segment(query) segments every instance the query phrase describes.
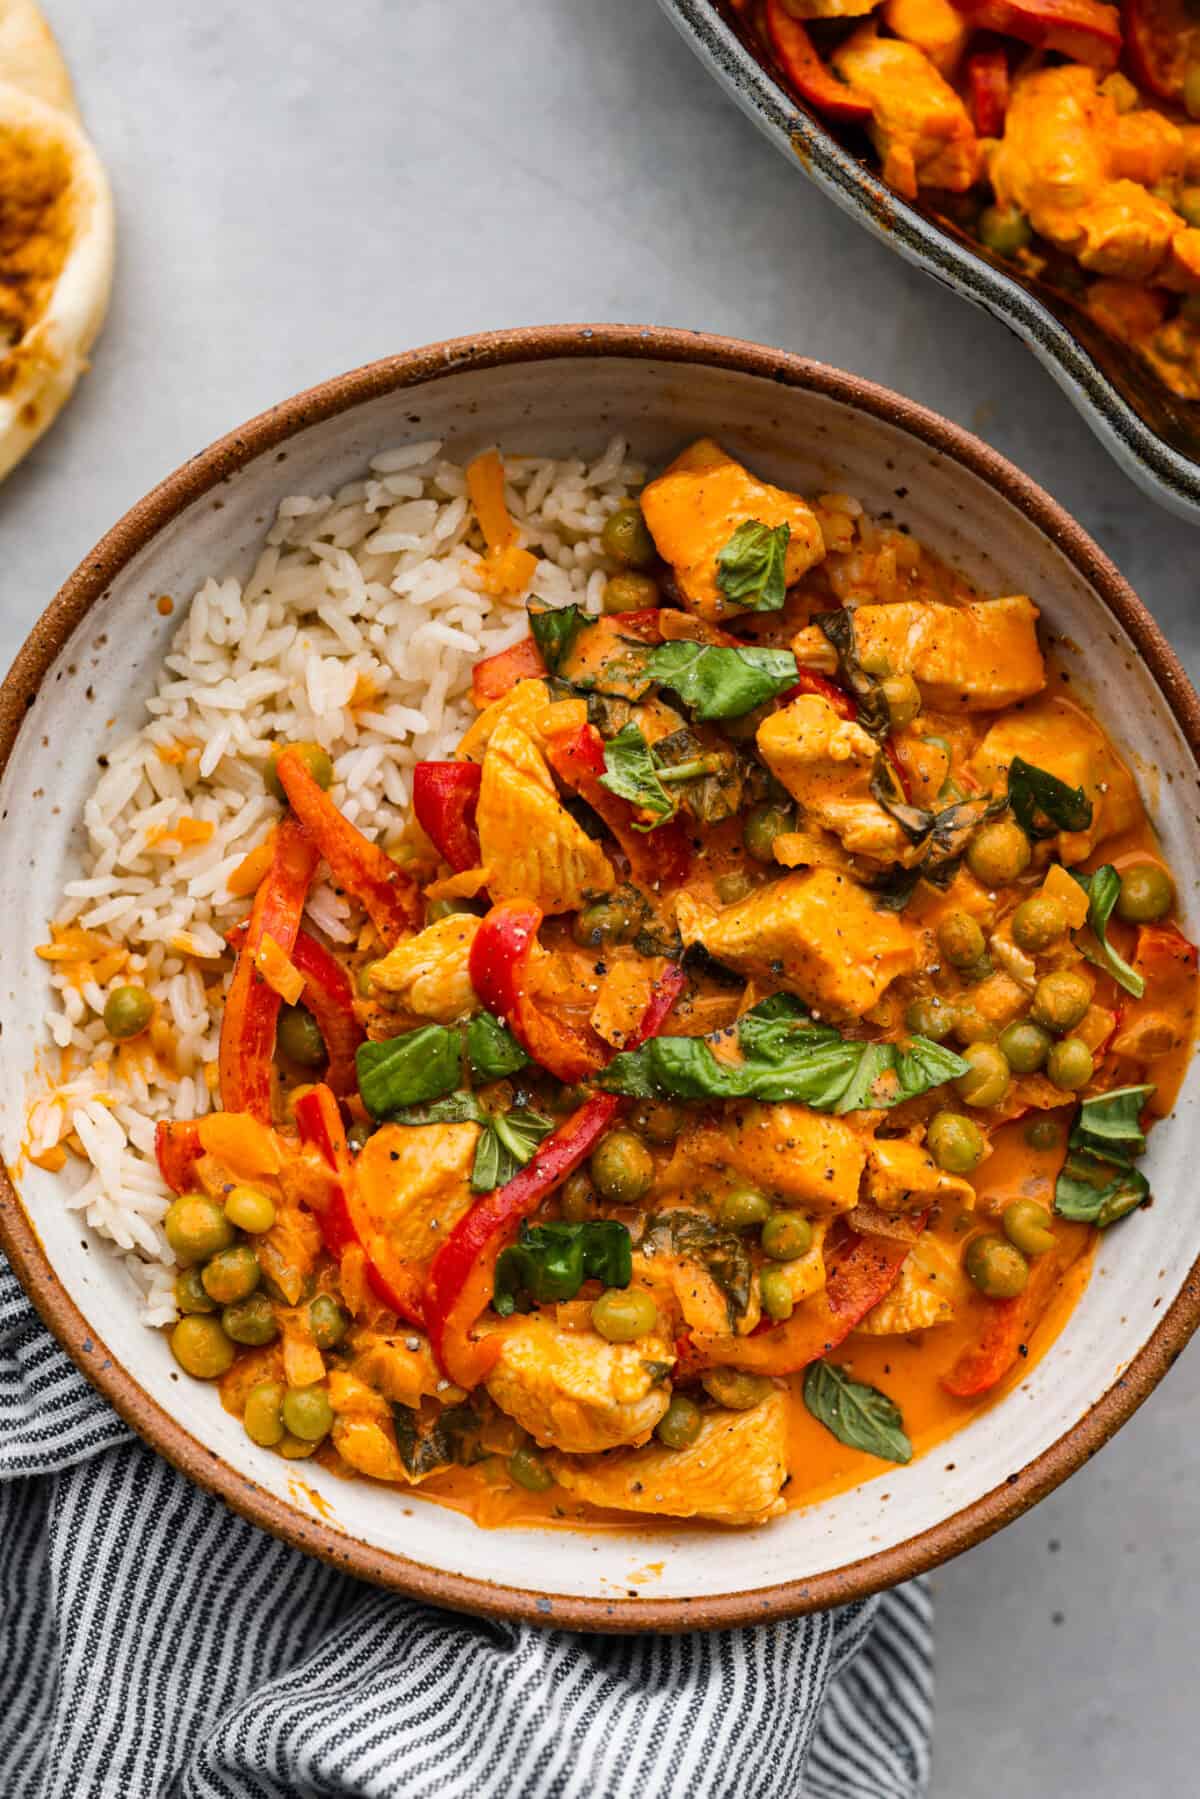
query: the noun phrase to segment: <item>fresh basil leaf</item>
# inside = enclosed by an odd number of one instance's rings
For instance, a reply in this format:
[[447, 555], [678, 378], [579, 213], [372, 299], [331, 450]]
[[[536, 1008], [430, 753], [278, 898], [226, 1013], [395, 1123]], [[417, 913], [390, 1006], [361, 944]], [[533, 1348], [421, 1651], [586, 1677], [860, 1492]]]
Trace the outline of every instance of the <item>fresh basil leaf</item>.
[[637, 830], [651, 830], [672, 816], [677, 805], [661, 781], [649, 748], [641, 731], [634, 723], [628, 723], [604, 748], [605, 774], [599, 778], [602, 786], [652, 815], [653, 821], [650, 825], [633, 824]]
[[644, 668], [653, 681], [674, 691], [700, 721], [741, 717], [796, 683], [798, 672], [796, 660], [791, 651], [757, 648], [740, 648], [676, 641], [662, 644], [653, 651]]
[[1118, 985], [1135, 997], [1143, 997], [1145, 980], [1125, 961], [1107, 940], [1107, 925], [1120, 893], [1120, 878], [1113, 865], [1105, 864], [1089, 875], [1071, 870], [1072, 877], [1089, 896], [1088, 923], [1099, 947], [1098, 953], [1085, 942], [1077, 944], [1084, 956], [1094, 964], [1109, 972]]
[[472, 1017], [466, 1028], [466, 1046], [468, 1061], [473, 1076], [482, 1083], [502, 1079], [526, 1066], [531, 1059], [506, 1027], [489, 1012], [481, 1011]]
[[480, 1458], [478, 1446], [478, 1417], [469, 1406], [444, 1407], [433, 1420], [424, 1419], [420, 1413], [395, 1402], [391, 1408], [398, 1451], [407, 1473], [415, 1479], [420, 1479], [443, 1467], [455, 1464], [466, 1465]]
[[1146, 1139], [1140, 1123], [1140, 1114], [1155, 1089], [1152, 1084], [1142, 1084], [1106, 1091], [1083, 1101], [1070, 1138], [1071, 1145], [1111, 1160], [1129, 1162], [1145, 1151]]
[[531, 1110], [514, 1109], [506, 1113], [494, 1113], [487, 1118], [487, 1127], [477, 1143], [470, 1183], [476, 1192], [489, 1192], [511, 1180], [519, 1170], [531, 1160], [539, 1144], [554, 1128], [551, 1120]]
[[904, 910], [912, 898], [921, 877], [921, 870], [914, 868], [907, 869], [897, 868], [882, 879], [869, 885], [874, 906], [877, 910], [899, 912]]
[[922, 1037], [913, 1037], [897, 1048], [895, 1067], [902, 1099], [913, 1098], [957, 1077], [964, 1072], [964, 1059], [955, 1052], [936, 1042]]
[[803, 1398], [808, 1411], [843, 1444], [890, 1462], [906, 1464], [913, 1458], [912, 1444], [904, 1430], [902, 1413], [893, 1400], [876, 1388], [853, 1379], [845, 1369], [835, 1364], [823, 1360], [810, 1363], [803, 1384]]
[[783, 607], [786, 595], [786, 554], [790, 538], [790, 526], [786, 523], [773, 528], [754, 519], [741, 524], [718, 555], [716, 581], [721, 592], [733, 603], [753, 610], [778, 610]]
[[891, 733], [891, 715], [881, 680], [863, 669], [858, 655], [853, 610], [840, 607], [817, 615], [816, 622], [837, 654], [840, 680], [851, 693], [857, 705], [857, 722], [874, 737], [882, 740]]
[[913, 845], [923, 844], [930, 835], [935, 822], [935, 815], [927, 809], [917, 807], [905, 800], [889, 757], [881, 751], [876, 757], [870, 780], [870, 791], [873, 798], [898, 823]]
[[368, 1112], [378, 1119], [402, 1107], [441, 1097], [459, 1087], [461, 1075], [462, 1033], [457, 1029], [431, 1024], [383, 1041], [369, 1041], [360, 1045], [355, 1056], [359, 1091]]
[[582, 630], [594, 626], [598, 618], [584, 612], [579, 606], [572, 604], [557, 608], [549, 607], [535, 599], [527, 604], [527, 614], [531, 632], [548, 670], [556, 675], [562, 662], [569, 654]]
[[754, 1273], [753, 1264], [744, 1238], [719, 1226], [704, 1214], [680, 1209], [653, 1213], [647, 1219], [639, 1247], [640, 1253], [650, 1258], [662, 1253], [694, 1262], [700, 1266], [719, 1289], [725, 1301], [730, 1330], [735, 1331], [749, 1309]]
[[470, 1122], [486, 1126], [490, 1117], [470, 1091], [463, 1089], [428, 1104], [406, 1106], [389, 1113], [389, 1122], [412, 1126], [439, 1123]]
[[1083, 1150], [1071, 1150], [1057, 1179], [1054, 1204], [1056, 1212], [1069, 1220], [1091, 1224], [1105, 1228], [1141, 1205], [1149, 1197], [1150, 1189], [1145, 1177], [1135, 1168], [1122, 1166]]
[[1093, 818], [1093, 808], [1082, 787], [1072, 788], [1056, 776], [1018, 757], [1014, 757], [1008, 769], [1008, 800], [1015, 818], [1029, 837], [1036, 840], [1055, 835], [1059, 831], [1080, 832], [1089, 829]]
[[1007, 795], [992, 798], [976, 798], [957, 801], [934, 814], [931, 831], [920, 867], [922, 877], [937, 887], [945, 887], [952, 881], [973, 833], [980, 825], [997, 817], [1007, 809]]
[[607, 1287], [627, 1288], [632, 1278], [632, 1249], [629, 1231], [623, 1224], [612, 1220], [596, 1220], [579, 1223], [552, 1222], [534, 1226], [522, 1224], [518, 1241], [504, 1250], [497, 1261], [492, 1305], [502, 1318], [533, 1305], [573, 1300], [586, 1279], [598, 1279]]

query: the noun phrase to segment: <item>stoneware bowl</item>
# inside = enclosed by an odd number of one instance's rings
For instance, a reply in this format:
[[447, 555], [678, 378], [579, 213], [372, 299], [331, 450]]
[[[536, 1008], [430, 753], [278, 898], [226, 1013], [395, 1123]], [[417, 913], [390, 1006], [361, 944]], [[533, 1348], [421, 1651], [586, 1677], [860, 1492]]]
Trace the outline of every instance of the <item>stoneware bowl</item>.
[[1139, 359], [1101, 331], [1077, 304], [1048, 285], [1015, 275], [1012, 265], [992, 255], [955, 226], [918, 203], [906, 204], [863, 159], [861, 134], [848, 134], [845, 141], [791, 96], [762, 49], [739, 24], [735, 9], [724, 17], [712, 0], [659, 0], [662, 7], [706, 67], [772, 143], [854, 219], [904, 257], [1004, 322], [1044, 365], [1118, 463], [1153, 498], [1193, 522], [1200, 521], [1200, 405], [1174, 398]]
[[[848, 490], [903, 523], [988, 592], [1035, 595], [1081, 690], [1106, 697], [1101, 713], [1140, 775], [1195, 928], [1200, 839], [1195, 813], [1200, 703], [1143, 606], [1091, 540], [1046, 494], [972, 436], [888, 391], [792, 355], [681, 331], [558, 326], [447, 343], [368, 366], [286, 402], [215, 444], [172, 475], [111, 530], [50, 605], [0, 691], [0, 911], [4, 924], [0, 1123], [4, 1141], [20, 1140], [23, 1097], [35, 1072], [46, 989], [35, 948], [78, 854], [76, 823], [104, 746], [135, 725], [177, 619], [160, 618], [154, 595], [188, 596], [209, 570], [249, 571], [258, 541], [285, 494], [326, 491], [362, 473], [370, 453], [413, 437], [445, 436], [460, 456], [495, 441], [510, 449], [595, 452], [618, 429], [653, 463], [708, 431], [770, 478], [804, 490]], [[600, 1629], [673, 1629], [764, 1620], [852, 1599], [928, 1568], [1012, 1520], [1095, 1452], [1154, 1386], [1200, 1319], [1200, 1226], [1189, 1159], [1200, 1093], [1193, 1074], [1174, 1119], [1155, 1132], [1147, 1164], [1159, 1203], [1103, 1240], [1090, 1287], [1060, 1339], [1019, 1388], [906, 1470], [887, 1467], [863, 1486], [751, 1532], [685, 1527], [491, 1533], [403, 1491], [341, 1480], [255, 1448], [212, 1391], [178, 1376], [164, 1336], [141, 1327], [123, 1269], [63, 1205], [59, 1179], [18, 1163], [0, 1193], [0, 1238], [43, 1317], [78, 1365], [145, 1439], [195, 1481], [265, 1528], [362, 1576], [447, 1606]]]

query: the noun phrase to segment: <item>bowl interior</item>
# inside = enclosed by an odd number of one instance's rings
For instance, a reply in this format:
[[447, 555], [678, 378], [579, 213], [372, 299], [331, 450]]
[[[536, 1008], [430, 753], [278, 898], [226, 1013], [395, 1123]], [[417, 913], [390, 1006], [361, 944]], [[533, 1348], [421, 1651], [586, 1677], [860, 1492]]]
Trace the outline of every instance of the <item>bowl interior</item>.
[[[244, 1506], [263, 1493], [339, 1536], [352, 1564], [361, 1543], [378, 1552], [370, 1572], [412, 1585], [412, 1565], [481, 1584], [446, 1596], [554, 1614], [556, 1599], [593, 1601], [592, 1622], [619, 1615], [628, 1599], [707, 1602], [724, 1595], [759, 1594], [734, 1610], [761, 1617], [762, 1590], [815, 1580], [827, 1602], [827, 1576], [931, 1531], [1000, 1487], [1088, 1414], [1152, 1335], [1200, 1250], [1200, 1218], [1188, 1203], [1187, 1146], [1200, 1098], [1194, 1065], [1174, 1120], [1155, 1133], [1146, 1166], [1160, 1203], [1102, 1242], [1089, 1291], [1059, 1341], [1017, 1390], [907, 1470], [884, 1467], [870, 1483], [752, 1532], [707, 1527], [487, 1534], [449, 1511], [399, 1492], [296, 1467], [254, 1447], [211, 1391], [179, 1377], [163, 1337], [141, 1327], [121, 1266], [63, 1204], [62, 1180], [20, 1163], [24, 1100], [43, 1060], [44, 967], [33, 954], [79, 853], [78, 820], [103, 750], [135, 726], [178, 617], [162, 619], [153, 602], [165, 592], [184, 603], [209, 571], [246, 573], [281, 497], [326, 492], [362, 472], [370, 453], [413, 437], [445, 436], [459, 455], [496, 442], [508, 449], [596, 452], [619, 430], [649, 462], [659, 462], [693, 436], [709, 431], [771, 478], [807, 491], [846, 490], [901, 522], [990, 593], [1031, 592], [1076, 678], [1137, 770], [1194, 924], [1200, 847], [1193, 807], [1197, 767], [1184, 734], [1132, 640], [1073, 562], [1030, 517], [981, 477], [891, 419], [814, 388], [782, 384], [749, 369], [640, 354], [585, 354], [454, 370], [365, 400], [296, 432], [193, 501], [132, 556], [62, 649], [31, 705], [0, 786], [3, 829], [0, 905], [6, 920], [0, 1074], [0, 1133], [22, 1202], [52, 1267], [92, 1334], [151, 1402], [183, 1426], [206, 1478]], [[920, 1547], [900, 1573], [964, 1545], [969, 1520]], [[792, 1586], [790, 1610], [804, 1604], [804, 1590]]]

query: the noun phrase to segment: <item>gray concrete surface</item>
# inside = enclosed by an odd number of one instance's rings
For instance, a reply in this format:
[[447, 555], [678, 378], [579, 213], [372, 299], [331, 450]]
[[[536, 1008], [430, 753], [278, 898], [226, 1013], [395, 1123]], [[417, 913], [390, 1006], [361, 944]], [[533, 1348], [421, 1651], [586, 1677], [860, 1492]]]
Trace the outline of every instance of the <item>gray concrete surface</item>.
[[[87, 120], [112, 173], [121, 224], [114, 308], [91, 373], [67, 415], [0, 493], [0, 659], [5, 665], [40, 608], [98, 535], [157, 478], [222, 430], [311, 381], [392, 350], [483, 327], [554, 320], [619, 319], [700, 326], [789, 347], [883, 380], [978, 430], [1074, 510], [1140, 589], [1193, 670], [1200, 670], [1196, 533], [1140, 498], [1017, 341], [868, 239], [768, 148], [703, 73], [649, 0], [301, 0], [253, 7], [217, 0], [200, 9], [124, 0], [44, 0], [70, 60]], [[1109, 1449], [1029, 1518], [938, 1574], [936, 1799], [1135, 1799], [1195, 1793], [1193, 1676], [1198, 1653], [1200, 1473], [1193, 1351]]]

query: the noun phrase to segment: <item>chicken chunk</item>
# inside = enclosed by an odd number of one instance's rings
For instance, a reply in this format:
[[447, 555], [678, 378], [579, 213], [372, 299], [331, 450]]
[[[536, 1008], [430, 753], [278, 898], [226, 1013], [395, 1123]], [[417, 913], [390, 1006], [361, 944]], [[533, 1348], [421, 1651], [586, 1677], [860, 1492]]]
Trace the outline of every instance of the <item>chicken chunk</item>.
[[1143, 815], [1134, 780], [1099, 727], [1073, 703], [1057, 697], [996, 722], [986, 734], [973, 760], [973, 768], [983, 784], [995, 791], [1003, 790], [1010, 762], [1017, 757], [1058, 777], [1073, 788], [1081, 786], [1093, 807], [1092, 823], [1085, 832], [1059, 832], [1056, 842], [1059, 859], [1068, 866], [1085, 860], [1104, 839], [1132, 827]]
[[427, 1262], [474, 1199], [469, 1179], [480, 1130], [475, 1123], [413, 1125], [385, 1125], [370, 1137], [355, 1162], [355, 1222], [369, 1256], [385, 1275], [393, 1266]]
[[999, 204], [1021, 207], [1041, 235], [1100, 275], [1141, 282], [1158, 278], [1190, 291], [1200, 287], [1199, 232], [1188, 226], [1167, 200], [1147, 189], [1178, 176], [1185, 160], [1184, 138], [1178, 127], [1149, 109], [1122, 116], [1093, 69], [1074, 62], [1030, 72], [1015, 81], [1006, 117], [1004, 136], [991, 158], [989, 172]]
[[788, 1474], [787, 1402], [783, 1390], [773, 1390], [758, 1406], [744, 1412], [706, 1411], [696, 1440], [681, 1451], [654, 1445], [583, 1461], [559, 1454], [547, 1458], [558, 1482], [567, 1491], [592, 1504], [644, 1514], [704, 1518], [736, 1526], [763, 1523], [786, 1509], [781, 1493]]
[[882, 161], [884, 179], [906, 198], [915, 198], [919, 187], [939, 187], [963, 193], [978, 179], [981, 159], [979, 143], [962, 100], [920, 48], [899, 38], [882, 38], [873, 25], [861, 27], [832, 54], [833, 67], [872, 107], [872, 123], [867, 127]]
[[951, 1322], [966, 1303], [973, 1289], [963, 1270], [960, 1250], [925, 1230], [918, 1239], [901, 1268], [899, 1276], [887, 1294], [860, 1322], [856, 1328], [866, 1335], [896, 1335]]
[[[1037, 609], [1027, 596], [1018, 595], [960, 605], [921, 601], [858, 606], [854, 613], [855, 642], [858, 655], [867, 668], [914, 676], [926, 708], [944, 711], [1000, 710], [1041, 692], [1046, 684], [1045, 668], [1036, 633]], [[824, 659], [828, 643], [819, 627], [808, 626], [796, 636], [792, 647], [801, 665], [812, 666]]]
[[482, 919], [469, 913], [454, 913], [433, 923], [417, 935], [398, 944], [371, 967], [371, 987], [385, 995], [391, 1003], [420, 1018], [447, 1024], [481, 1009], [471, 983], [468, 969], [472, 947]]
[[908, 840], [896, 822], [871, 794], [870, 784], [880, 746], [857, 722], [841, 719], [824, 697], [804, 694], [766, 718], [757, 731], [757, 746], [766, 764], [802, 807], [806, 821], [833, 833], [848, 852], [884, 861], [898, 860], [908, 848]]
[[905, 1139], [875, 1139], [868, 1146], [863, 1194], [882, 1211], [893, 1214], [923, 1210], [933, 1198], [958, 1198], [966, 1209], [973, 1209], [976, 1197], [974, 1189], [967, 1180], [940, 1170], [930, 1153], [919, 1144]]
[[707, 1187], [714, 1190], [734, 1179], [748, 1181], [806, 1210], [827, 1215], [849, 1210], [857, 1203], [866, 1157], [864, 1138], [844, 1120], [793, 1103], [760, 1104], [739, 1102], [729, 1106], [719, 1123], [703, 1118], [686, 1127], [663, 1179], [662, 1187], [684, 1193]]
[[918, 966], [918, 937], [896, 913], [876, 909], [867, 891], [843, 874], [823, 866], [801, 873], [788, 875], [719, 912], [685, 892], [678, 897], [676, 919], [685, 944], [700, 943], [713, 957], [740, 972], [794, 993], [816, 1010], [844, 1018], [860, 1018], [871, 1009], [894, 979]]
[[546, 690], [541, 682], [523, 682], [493, 726], [484, 754], [476, 818], [483, 865], [489, 868], [489, 890], [493, 901], [522, 898], [535, 902], [546, 914], [574, 910], [616, 886], [616, 877], [609, 859], [561, 804], [542, 749], [538, 720], [547, 710]]
[[943, 76], [950, 78], [955, 72], [971, 30], [962, 13], [948, 0], [885, 0], [881, 15], [888, 29], [897, 37], [915, 46], [925, 54]]
[[582, 1454], [646, 1442], [669, 1404], [670, 1390], [663, 1377], [674, 1364], [674, 1352], [664, 1339], [650, 1336], [629, 1344], [610, 1343], [592, 1331], [565, 1330], [544, 1316], [532, 1315], [504, 1328], [499, 1359], [486, 1384], [493, 1401], [543, 1445]]
[[642, 491], [642, 512], [660, 555], [673, 566], [684, 602], [702, 617], [713, 621], [745, 610], [727, 598], [718, 584], [718, 556], [741, 526], [753, 521], [772, 528], [787, 524], [790, 533], [786, 550], [785, 579], [790, 586], [824, 557], [824, 540], [815, 513], [802, 497], [760, 481], [710, 438], [696, 441]]

